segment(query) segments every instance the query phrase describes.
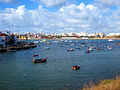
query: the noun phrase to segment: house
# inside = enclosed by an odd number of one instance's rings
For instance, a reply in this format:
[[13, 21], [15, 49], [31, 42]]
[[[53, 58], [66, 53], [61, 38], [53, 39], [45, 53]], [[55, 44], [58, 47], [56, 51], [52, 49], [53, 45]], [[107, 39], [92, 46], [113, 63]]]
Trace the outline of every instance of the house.
[[16, 36], [12, 34], [13, 35], [9, 35], [4, 33], [0, 33], [0, 47], [6, 47], [8, 45], [17, 45], [17, 37]]
[[1, 33], [0, 34], [0, 45], [1, 47], [5, 47], [6, 46], [6, 42], [9, 41], [9, 36], [7, 34]]

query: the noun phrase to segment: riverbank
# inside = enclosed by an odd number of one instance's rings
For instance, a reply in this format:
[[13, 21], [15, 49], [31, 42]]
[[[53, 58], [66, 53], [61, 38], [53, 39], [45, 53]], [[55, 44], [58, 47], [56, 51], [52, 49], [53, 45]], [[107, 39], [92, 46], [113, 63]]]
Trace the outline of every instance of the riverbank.
[[117, 78], [113, 79], [104, 80], [100, 81], [101, 82], [97, 85], [96, 85], [92, 83], [88, 84], [90, 85], [84, 85], [86, 86], [82, 89], [85, 90], [120, 90], [120, 77], [116, 76], [116, 77]]

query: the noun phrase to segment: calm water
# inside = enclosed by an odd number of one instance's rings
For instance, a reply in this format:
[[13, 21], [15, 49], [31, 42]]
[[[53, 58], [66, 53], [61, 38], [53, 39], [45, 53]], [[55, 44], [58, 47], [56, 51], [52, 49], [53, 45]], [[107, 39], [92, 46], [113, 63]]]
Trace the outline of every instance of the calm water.
[[[54, 43], [50, 45], [49, 45], [42, 43], [37, 43], [38, 47], [33, 49], [25, 50], [21, 51], [4, 53], [0, 53], [0, 57], [2, 58], [0, 61], [0, 90], [71, 90], [75, 89], [82, 88], [84, 84], [89, 82], [90, 81], [98, 81], [101, 79], [108, 79], [114, 77], [115, 77], [116, 73], [120, 75], [120, 46], [115, 45], [114, 43], [119, 42], [120, 42], [120, 40], [114, 40], [114, 42], [108, 42], [107, 40], [71, 40], [73, 41], [68, 44], [72, 43], [72, 45], [66, 45], [69, 43], [67, 42], [63, 44], [61, 43]], [[89, 46], [104, 45], [104, 46], [102, 51], [94, 49], [92, 50], [94, 51], [88, 54], [85, 54], [85, 49], [86, 51], [87, 47], [81, 47], [81, 49], [77, 49], [74, 51], [67, 51], [67, 48], [71, 47], [75, 48], [76, 47], [80, 47], [80, 43], [84, 43], [88, 45]], [[47, 63], [42, 63], [34, 64], [31, 59], [33, 54], [38, 54], [42, 57], [47, 57], [48, 59]], [[72, 70], [72, 66], [77, 64], [81, 66], [82, 67], [78, 70]], [[109, 50], [105, 47], [108, 45], [112, 45], [114, 49], [110, 50]], [[50, 50], [43, 50], [44, 47], [50, 47]], [[48, 40], [49, 42], [53, 42], [53, 40]], [[62, 45], [64, 47], [59, 47]]]

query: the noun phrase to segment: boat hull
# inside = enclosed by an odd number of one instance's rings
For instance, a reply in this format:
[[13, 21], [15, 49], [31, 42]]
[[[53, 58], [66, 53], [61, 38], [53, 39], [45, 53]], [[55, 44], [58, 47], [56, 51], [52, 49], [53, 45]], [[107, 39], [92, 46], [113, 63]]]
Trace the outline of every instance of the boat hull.
[[43, 63], [47, 61], [47, 58], [39, 59], [33, 59], [32, 57], [32, 61], [35, 63]]

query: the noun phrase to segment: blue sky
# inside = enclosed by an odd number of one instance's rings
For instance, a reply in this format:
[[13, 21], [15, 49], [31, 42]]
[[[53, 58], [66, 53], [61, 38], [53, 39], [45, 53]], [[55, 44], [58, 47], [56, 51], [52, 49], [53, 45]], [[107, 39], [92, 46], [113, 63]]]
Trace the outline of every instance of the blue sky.
[[13, 32], [19, 32], [23, 33], [28, 32], [34, 32], [53, 33], [62, 33], [77, 32], [81, 32], [85, 31], [89, 33], [100, 32], [110, 33], [115, 32], [119, 32], [120, 34], [120, 0], [108, 0], [110, 1], [104, 0], [0, 0], [0, 30], [4, 30], [8, 29]]
[[[43, 3], [39, 3], [39, 1], [38, 0], [14, 0], [14, 1], [17, 1], [17, 3], [15, 4], [13, 3], [2, 2], [2, 0], [0, 0], [1, 2], [0, 2], [0, 9], [2, 9], [2, 10], [6, 8], [17, 8], [18, 6], [20, 6], [20, 5], [25, 5], [27, 9], [31, 10], [30, 9], [37, 9], [37, 7], [41, 4], [45, 8], [51, 11], [57, 11], [60, 8], [59, 6], [58, 7], [47, 7]], [[67, 1], [68, 4], [76, 4], [76, 5], [79, 5], [80, 3], [83, 3], [87, 5], [87, 4], [90, 4], [94, 2], [94, 0], [69, 0]], [[6, 0], [6, 1], [8, 1]], [[3, 0], [4, 1], [4, 0]], [[12, 0], [13, 1], [13, 0]], [[59, 1], [59, 0], [58, 0]]]

